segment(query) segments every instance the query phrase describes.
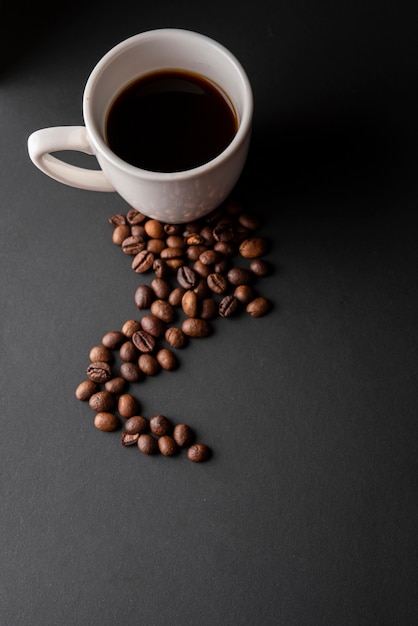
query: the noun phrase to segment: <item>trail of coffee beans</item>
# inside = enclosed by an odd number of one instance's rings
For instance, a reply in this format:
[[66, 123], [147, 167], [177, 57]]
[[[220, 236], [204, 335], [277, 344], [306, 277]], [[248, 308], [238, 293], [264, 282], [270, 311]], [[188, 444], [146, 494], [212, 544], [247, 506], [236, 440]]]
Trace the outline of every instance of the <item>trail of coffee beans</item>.
[[271, 264], [263, 258], [270, 250], [270, 240], [257, 234], [261, 224], [257, 215], [243, 210], [241, 203], [230, 199], [219, 208], [203, 218], [186, 224], [165, 224], [132, 209], [125, 215], [118, 213], [108, 219], [112, 229], [112, 240], [131, 261], [131, 270], [140, 275], [148, 275], [148, 282], [141, 282], [133, 295], [140, 318], [127, 320], [120, 329], [106, 332], [100, 345], [91, 347], [85, 379], [78, 386], [75, 393], [77, 400], [86, 401], [95, 414], [94, 423], [96, 429], [107, 432], [122, 431], [120, 443], [124, 446], [136, 446], [142, 454], [172, 456], [184, 449], [191, 462], [203, 462], [211, 457], [211, 449], [206, 444], [196, 441], [195, 432], [186, 424], [175, 424], [166, 416], [159, 414], [147, 418], [142, 415], [139, 401], [130, 391], [130, 386], [150, 376], [156, 376], [162, 371], [173, 371], [179, 367], [177, 352], [196, 339], [208, 337], [213, 333], [215, 320], [247, 314], [254, 318], [262, 317], [271, 311], [272, 303], [259, 292], [260, 281], [274, 271]]

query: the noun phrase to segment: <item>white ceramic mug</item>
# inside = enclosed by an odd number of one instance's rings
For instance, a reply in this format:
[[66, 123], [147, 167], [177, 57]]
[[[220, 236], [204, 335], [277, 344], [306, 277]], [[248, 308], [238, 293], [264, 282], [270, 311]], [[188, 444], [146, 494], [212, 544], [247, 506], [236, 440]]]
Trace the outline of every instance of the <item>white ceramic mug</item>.
[[[86, 83], [83, 98], [83, 115], [85, 126], [63, 126], [40, 129], [31, 134], [28, 140], [29, 155], [35, 165], [44, 173], [62, 183], [78, 188], [97, 191], [117, 192], [132, 207], [152, 218], [171, 223], [182, 223], [200, 218], [221, 204], [231, 192], [241, 174], [249, 149], [253, 111], [253, 97], [250, 82], [242, 66], [233, 54], [222, 45], [204, 35], [183, 29], [162, 28], [141, 33], [125, 40], [106, 53], [93, 70]], [[110, 149], [105, 140], [105, 121], [110, 106], [118, 92], [135, 79], [150, 72], [169, 68], [186, 70], [202, 75], [220, 86], [232, 101], [238, 117], [238, 130], [229, 145], [217, 156], [208, 162], [195, 168], [178, 172], [157, 172], [141, 169], [123, 161]], [[80, 151], [96, 157], [102, 170], [82, 168], [63, 161], [51, 153], [65, 150]]]

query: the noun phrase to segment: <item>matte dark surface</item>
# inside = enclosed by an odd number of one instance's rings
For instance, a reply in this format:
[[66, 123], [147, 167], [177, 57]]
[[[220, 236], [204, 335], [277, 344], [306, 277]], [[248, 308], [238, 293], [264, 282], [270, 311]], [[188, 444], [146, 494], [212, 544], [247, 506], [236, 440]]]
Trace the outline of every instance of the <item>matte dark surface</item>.
[[[213, 1], [209, 6], [185, 1], [145, 4], [122, 0], [113, 7], [92, 2], [40, 9], [40, 16], [11, 18], [2, 3], [2, 65], [0, 80], [0, 281], [1, 488], [0, 626], [182, 626], [198, 624], [202, 626], [411, 626], [418, 623], [416, 584], [418, 503], [417, 492], [418, 271], [417, 221], [418, 183], [418, 77], [417, 12], [410, 3], [261, 1], [251, 3]], [[132, 296], [139, 281], [122, 251], [111, 243], [110, 215], [129, 210], [119, 196], [70, 189], [44, 176], [30, 163], [25, 142], [32, 131], [45, 126], [82, 123], [81, 98], [87, 76], [100, 57], [120, 40], [144, 30], [168, 25], [201, 31], [229, 47], [246, 67], [255, 95], [254, 133], [249, 162], [236, 190], [248, 210], [258, 211], [264, 223], [260, 232], [271, 238], [274, 274], [263, 281], [262, 293], [274, 300], [274, 309], [267, 317], [218, 320], [213, 337], [195, 341], [181, 356], [181, 368], [137, 386], [144, 414], [162, 413], [191, 425], [215, 453], [207, 464], [193, 464], [185, 458], [149, 458], [120, 445], [119, 436], [96, 431], [91, 410], [75, 398], [74, 390], [84, 377], [90, 346], [137, 314]]]

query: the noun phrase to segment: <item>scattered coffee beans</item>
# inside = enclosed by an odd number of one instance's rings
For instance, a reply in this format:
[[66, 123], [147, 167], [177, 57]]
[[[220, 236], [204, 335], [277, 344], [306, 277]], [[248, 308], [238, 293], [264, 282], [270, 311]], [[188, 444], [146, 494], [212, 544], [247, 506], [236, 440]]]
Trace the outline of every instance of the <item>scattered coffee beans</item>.
[[133, 296], [137, 311], [144, 313], [140, 319], [126, 321], [120, 330], [113, 330], [103, 335], [101, 344], [91, 347], [86, 379], [79, 384], [75, 393], [77, 399], [87, 402], [95, 413], [94, 424], [97, 429], [110, 432], [117, 430], [123, 425], [121, 441], [123, 447], [137, 446], [145, 455], [153, 455], [159, 452], [164, 456], [173, 456], [181, 449], [187, 450], [187, 458], [194, 462], [203, 462], [211, 457], [209, 446], [195, 442], [195, 434], [187, 424], [175, 424], [162, 414], [157, 414], [149, 419], [139, 414], [139, 401], [127, 391], [127, 387], [164, 370], [168, 372], [176, 369], [180, 364], [175, 352], [186, 347], [191, 339], [209, 337], [213, 331], [212, 321], [218, 318], [230, 318], [243, 312], [254, 318], [260, 317], [270, 312], [273, 303], [258, 292], [258, 281], [272, 273], [272, 266], [263, 257], [269, 250], [269, 240], [256, 234], [261, 222], [257, 216], [243, 211], [239, 203], [230, 200], [206, 217], [188, 224], [164, 224], [131, 208], [126, 215], [118, 213], [108, 219], [113, 229], [112, 240], [131, 261], [132, 270], [137, 274], [154, 273], [149, 284], [139, 284]]

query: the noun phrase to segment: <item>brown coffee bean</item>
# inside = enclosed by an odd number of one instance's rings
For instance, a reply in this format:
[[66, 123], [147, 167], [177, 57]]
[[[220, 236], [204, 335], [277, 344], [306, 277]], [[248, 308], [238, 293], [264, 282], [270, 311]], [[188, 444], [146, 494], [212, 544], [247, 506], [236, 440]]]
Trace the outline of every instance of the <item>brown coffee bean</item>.
[[240, 267], [233, 267], [228, 271], [227, 276], [228, 281], [234, 286], [249, 284], [254, 280], [254, 274], [248, 269]]
[[156, 353], [156, 358], [161, 368], [167, 371], [172, 371], [178, 367], [178, 362], [177, 358], [172, 351], [166, 348], [162, 348]]
[[257, 230], [260, 226], [261, 223], [259, 218], [256, 216], [249, 213], [243, 213], [239, 216], [238, 220], [240, 225], [248, 229], [249, 230], [253, 231]]
[[202, 278], [198, 281], [198, 282], [196, 286], [194, 287], [193, 291], [196, 295], [199, 301], [207, 297], [211, 294], [211, 291], [208, 286], [207, 281], [206, 279]]
[[129, 256], [136, 256], [140, 252], [145, 249], [146, 245], [146, 241], [144, 237], [140, 235], [132, 235], [132, 234], [123, 241], [121, 246], [124, 253]]
[[151, 287], [145, 284], [141, 284], [136, 290], [134, 297], [134, 300], [138, 310], [146, 309], [150, 307], [151, 304], [155, 297], [155, 295]]
[[245, 258], [250, 258], [250, 259], [259, 257], [263, 255], [267, 252], [268, 246], [267, 238], [262, 237], [253, 237], [243, 240], [239, 246], [239, 253]]
[[184, 287], [175, 287], [168, 297], [168, 301], [172, 306], [177, 307], [181, 305], [182, 298], [186, 290]]
[[208, 321], [201, 318], [188, 318], [183, 321], [182, 326], [182, 330], [187, 336], [195, 338], [202, 338], [207, 337], [212, 333], [212, 329]]
[[265, 277], [272, 273], [272, 267], [270, 263], [260, 258], [255, 258], [250, 263], [249, 268], [256, 276], [261, 277]]
[[186, 257], [188, 260], [193, 262], [197, 260], [202, 253], [208, 249], [206, 245], [202, 244], [200, 245], [193, 245], [188, 247], [185, 252]]
[[163, 278], [167, 276], [171, 273], [171, 269], [167, 264], [166, 260], [160, 258], [156, 258], [153, 263], [153, 267], [152, 268], [156, 277], [159, 278]]
[[170, 420], [165, 416], [161, 414], [157, 414], [150, 419], [149, 424], [150, 429], [155, 435], [159, 436], [168, 435], [172, 430], [172, 424]]
[[75, 394], [77, 399], [81, 401], [85, 401], [89, 400], [92, 395], [98, 391], [99, 387], [94, 381], [90, 380], [86, 380], [81, 382], [76, 389]]
[[159, 299], [167, 299], [170, 294], [172, 289], [170, 284], [166, 279], [156, 277], [152, 280], [150, 285], [155, 295]]
[[111, 368], [108, 363], [104, 362], [94, 362], [89, 364], [87, 368], [87, 377], [91, 380], [97, 383], [104, 383], [109, 380], [112, 376]]
[[174, 248], [178, 248], [184, 250], [186, 244], [182, 236], [173, 234], [166, 237], [166, 243], [167, 247]]
[[130, 394], [126, 393], [120, 396], [118, 402], [117, 408], [120, 415], [124, 418], [129, 418], [135, 415], [139, 414], [139, 403], [137, 399]]
[[102, 340], [102, 344], [112, 350], [115, 349], [126, 340], [126, 336], [120, 331], [110, 331], [103, 336]]
[[138, 438], [139, 438], [139, 434], [131, 434], [126, 432], [122, 432], [121, 443], [124, 446], [129, 446], [137, 444]]
[[213, 235], [213, 231], [210, 225], [206, 225], [200, 230], [200, 234], [203, 239], [206, 246], [213, 246], [216, 240], [214, 239]]
[[175, 455], [178, 451], [178, 447], [176, 442], [170, 435], [164, 435], [158, 438], [158, 446], [161, 453], [165, 456], [171, 456]]
[[127, 221], [125, 216], [123, 214], [119, 213], [110, 217], [108, 221], [111, 226], [115, 227], [121, 225], [126, 225]]
[[220, 261], [223, 257], [222, 253], [213, 249], [208, 249], [200, 254], [199, 256], [199, 260], [205, 265], [212, 265]]
[[159, 338], [164, 336], [166, 329], [166, 324], [164, 321], [152, 314], [150, 314], [142, 317], [141, 321], [142, 329], [156, 338]]
[[221, 294], [225, 292], [228, 288], [228, 283], [226, 277], [219, 273], [211, 273], [207, 278], [207, 283], [209, 287], [214, 293]]
[[239, 285], [234, 289], [233, 295], [243, 304], [247, 304], [256, 297], [256, 293], [252, 287], [248, 285]]
[[138, 358], [138, 353], [137, 349], [132, 342], [133, 341], [129, 341], [129, 340], [122, 344], [119, 350], [119, 354], [121, 359], [126, 362], [132, 362]]
[[132, 262], [132, 269], [137, 273], [144, 273], [151, 269], [155, 258], [153, 253], [148, 250], [143, 250], [137, 254], [134, 258]]
[[111, 393], [116, 394], [120, 394], [124, 390], [126, 386], [126, 382], [124, 378], [118, 376], [111, 379], [105, 383], [105, 389]]
[[112, 360], [112, 353], [110, 349], [102, 345], [92, 347], [89, 354], [89, 358], [91, 362], [103, 362], [110, 363]]
[[268, 299], [264, 297], [258, 297], [248, 303], [246, 307], [246, 311], [250, 316], [255, 317], [260, 317], [266, 314], [270, 311], [272, 307], [272, 303]]
[[171, 273], [175, 273], [177, 272], [179, 268], [183, 266], [185, 262], [184, 259], [176, 258], [174, 259], [167, 259], [166, 262], [167, 265], [170, 269]]
[[127, 220], [129, 224], [134, 225], [141, 224], [146, 220], [146, 216], [137, 210], [132, 208], [127, 214]]
[[89, 407], [97, 412], [109, 412], [113, 410], [116, 403], [114, 395], [108, 391], [98, 391], [90, 397], [89, 402]]
[[143, 373], [140, 369], [136, 363], [130, 362], [126, 362], [121, 364], [120, 369], [120, 373], [122, 378], [123, 378], [128, 382], [136, 382], [140, 381], [143, 377]]
[[188, 459], [194, 462], [203, 462], [209, 459], [210, 455], [210, 450], [207, 445], [200, 443], [196, 443], [198, 444], [194, 444], [188, 448], [187, 455]]
[[206, 265], [199, 259], [198, 260], [194, 262], [193, 266], [192, 266], [194, 271], [200, 276], [204, 278], [207, 278], [209, 274], [213, 271], [212, 266]]
[[229, 257], [231, 257], [235, 255], [236, 251], [236, 246], [233, 242], [229, 242], [219, 241], [221, 242], [216, 242], [214, 245], [214, 250], [221, 252], [224, 256]]
[[160, 256], [163, 260], [167, 260], [181, 258], [184, 256], [184, 251], [183, 247], [171, 247], [167, 246], [160, 252]]
[[218, 305], [213, 298], [204, 298], [200, 304], [200, 317], [205, 320], [215, 319], [218, 315]]
[[198, 298], [196, 294], [193, 290], [186, 290], [183, 296], [182, 301], [182, 308], [185, 315], [189, 317], [197, 317], [199, 308]]
[[159, 364], [157, 359], [155, 355], [145, 353], [140, 355], [138, 359], [138, 366], [141, 371], [144, 374], [148, 376], [154, 376], [158, 374], [161, 370], [160, 364]]
[[120, 428], [121, 424], [120, 420], [115, 414], [108, 412], [100, 412], [95, 415], [94, 422], [94, 426], [99, 430], [107, 432], [111, 432], [116, 430]]
[[130, 226], [126, 224], [122, 224], [115, 227], [113, 232], [112, 235], [112, 240], [115, 245], [121, 246], [124, 240], [128, 238], [129, 237], [131, 233]]
[[225, 318], [230, 317], [236, 313], [238, 309], [238, 305], [239, 301], [235, 296], [229, 294], [222, 298], [219, 304], [219, 315]]
[[187, 341], [186, 335], [184, 333], [180, 328], [176, 327], [169, 327], [165, 333], [165, 338], [167, 342], [172, 347], [176, 349], [181, 349], [186, 345]]
[[130, 338], [132, 337], [133, 333], [142, 328], [140, 322], [136, 320], [127, 320], [123, 325], [121, 330], [125, 337]]
[[190, 446], [193, 442], [194, 438], [194, 434], [192, 430], [188, 425], [184, 424], [177, 424], [173, 430], [173, 437], [178, 446], [182, 448]]
[[147, 234], [150, 238], [155, 239], [161, 239], [165, 237], [164, 225], [159, 221], [155, 219], [150, 219], [145, 222], [144, 227]]
[[181, 224], [172, 224], [166, 223], [168, 224], [164, 224], [164, 229], [165, 233], [169, 236], [173, 235], [178, 236], [180, 236], [183, 230], [183, 228]]
[[154, 239], [149, 239], [147, 243], [147, 250], [155, 256], [153, 257], [159, 257], [162, 251], [166, 246], [165, 241], [161, 239], [153, 238]]
[[139, 415], [128, 418], [124, 425], [124, 429], [126, 433], [133, 434], [141, 434], [148, 431], [149, 427], [149, 423], [148, 419]]
[[198, 276], [194, 270], [188, 266], [184, 265], [179, 268], [177, 272], [177, 280], [180, 285], [186, 289], [193, 289], [198, 281]]
[[158, 443], [156, 438], [151, 435], [147, 433], [144, 433], [139, 436], [137, 443], [138, 449], [143, 453], [147, 455], [152, 455], [158, 453]]
[[171, 323], [175, 320], [176, 316], [176, 312], [173, 306], [167, 301], [160, 299], [156, 299], [151, 305], [150, 310], [152, 314], [163, 321], [167, 323]]
[[135, 332], [132, 337], [132, 341], [135, 346], [143, 353], [148, 353], [153, 351], [155, 347], [155, 338], [148, 332], [144, 330], [140, 330]]
[[213, 228], [213, 236], [218, 243], [220, 241], [225, 242], [232, 242], [234, 239], [234, 228], [232, 222], [226, 218], [224, 218]]

